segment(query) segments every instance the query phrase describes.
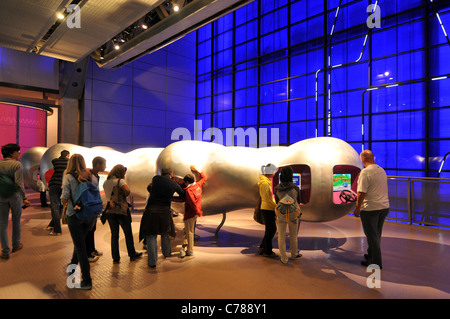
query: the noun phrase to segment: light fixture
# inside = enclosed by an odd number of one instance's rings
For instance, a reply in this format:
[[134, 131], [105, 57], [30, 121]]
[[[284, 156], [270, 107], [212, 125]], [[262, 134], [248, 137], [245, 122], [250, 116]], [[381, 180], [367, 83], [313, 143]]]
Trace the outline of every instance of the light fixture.
[[59, 14], [58, 12], [57, 17], [59, 20], [63, 20], [65, 18], [64, 14], [60, 13]]
[[174, 7], [173, 8], [175, 12], [178, 12], [179, 10], [179, 8], [178, 4], [174, 4]]
[[141, 26], [143, 29], [147, 29], [149, 27], [145, 24], [143, 24]]

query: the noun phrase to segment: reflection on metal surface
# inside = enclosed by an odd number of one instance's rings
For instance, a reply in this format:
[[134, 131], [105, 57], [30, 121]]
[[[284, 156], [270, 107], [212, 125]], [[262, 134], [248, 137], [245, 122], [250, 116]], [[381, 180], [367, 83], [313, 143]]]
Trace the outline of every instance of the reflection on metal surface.
[[[301, 177], [303, 220], [313, 222], [329, 221], [342, 217], [353, 210], [355, 203], [333, 203], [333, 173], [344, 173], [345, 168], [349, 168], [348, 173], [352, 175], [352, 180], [356, 180], [356, 175], [362, 168], [359, 155], [350, 145], [339, 139], [328, 137], [320, 137], [301, 141], [288, 147], [270, 147], [264, 148], [228, 147], [213, 143], [186, 140], [173, 143], [165, 148], [141, 148], [128, 153], [122, 153], [107, 147], [98, 147], [88, 148], [71, 144], [58, 144], [48, 149], [42, 155], [40, 163], [42, 177], [52, 168], [51, 160], [60, 156], [60, 152], [66, 148], [71, 154], [80, 153], [85, 158], [87, 167], [91, 167], [94, 156], [102, 156], [107, 160], [107, 171], [117, 164], [123, 164], [128, 168], [126, 178], [134, 196], [146, 197], [148, 194], [146, 189], [153, 176], [160, 173], [162, 168], [171, 167], [175, 176], [181, 177], [190, 172], [190, 166], [194, 165], [209, 177], [203, 189], [202, 206], [205, 215], [223, 213], [244, 208], [254, 208], [259, 194], [257, 185], [261, 166], [273, 162], [278, 168], [290, 164]], [[21, 160], [26, 170], [36, 165], [40, 150], [32, 150], [33, 155], [24, 153]], [[174, 209], [182, 211], [182, 203], [173, 203]], [[27, 179], [27, 184], [34, 189], [33, 182]], [[279, 183], [275, 174], [274, 183]]]

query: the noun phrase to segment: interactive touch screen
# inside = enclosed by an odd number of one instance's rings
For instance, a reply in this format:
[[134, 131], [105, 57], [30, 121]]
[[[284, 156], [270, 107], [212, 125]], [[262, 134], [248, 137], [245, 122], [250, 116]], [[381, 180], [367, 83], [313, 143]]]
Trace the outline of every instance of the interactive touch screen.
[[333, 191], [351, 190], [351, 174], [333, 174]]

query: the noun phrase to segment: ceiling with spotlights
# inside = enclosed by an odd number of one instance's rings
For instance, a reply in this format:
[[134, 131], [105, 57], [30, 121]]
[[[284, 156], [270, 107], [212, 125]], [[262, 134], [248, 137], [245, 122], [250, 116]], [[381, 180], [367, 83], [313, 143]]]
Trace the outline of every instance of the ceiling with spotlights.
[[113, 68], [122, 66], [145, 54], [150, 53], [174, 41], [188, 33], [254, 0], [79, 0], [16, 0], [12, 1], [0, 1], [0, 46], [59, 59], [71, 62], [78, 62], [91, 55], [100, 67]]

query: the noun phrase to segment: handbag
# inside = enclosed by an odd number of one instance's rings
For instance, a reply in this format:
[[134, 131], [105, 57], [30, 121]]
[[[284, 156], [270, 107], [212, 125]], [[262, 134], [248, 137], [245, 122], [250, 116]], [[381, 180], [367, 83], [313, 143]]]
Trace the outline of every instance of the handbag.
[[110, 199], [109, 204], [108, 202], [109, 209], [105, 210], [107, 214], [111, 214], [127, 216], [128, 214], [129, 206], [126, 200], [126, 198], [125, 194], [123, 190], [119, 185], [120, 181], [120, 178], [117, 183], [113, 188]]
[[257, 202], [257, 205], [255, 206], [253, 218], [256, 222], [263, 225], [265, 224], [264, 219], [260, 208], [261, 206], [261, 204], [262, 200], [260, 195]]

